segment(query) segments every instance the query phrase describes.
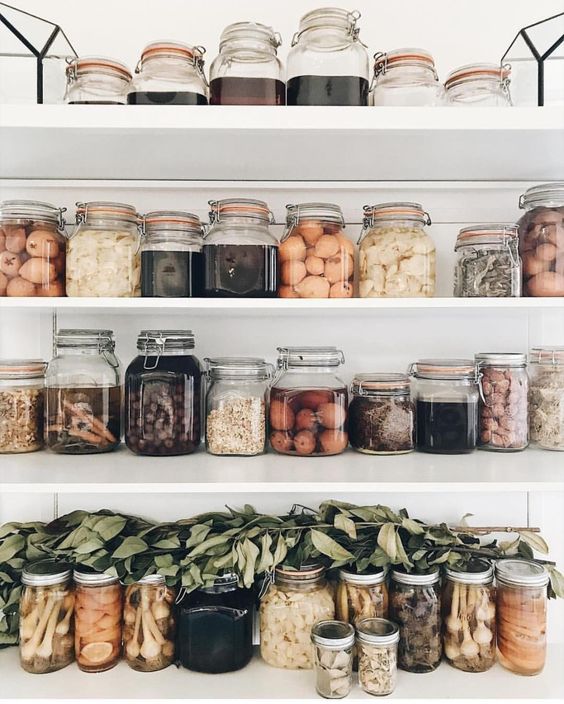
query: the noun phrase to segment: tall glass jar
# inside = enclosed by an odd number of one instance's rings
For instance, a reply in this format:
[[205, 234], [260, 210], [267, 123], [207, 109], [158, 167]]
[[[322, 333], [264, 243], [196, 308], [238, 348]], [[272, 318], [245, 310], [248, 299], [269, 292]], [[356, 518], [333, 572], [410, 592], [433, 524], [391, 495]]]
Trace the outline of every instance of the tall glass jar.
[[67, 295], [79, 297], [132, 297], [140, 295], [141, 264], [139, 252], [140, 245], [139, 216], [132, 206], [118, 203], [102, 202], [77, 203], [76, 221], [77, 226], [67, 243], [67, 262], [66, 277]]
[[328, 699], [340, 699], [345, 697], [352, 691], [353, 649], [355, 638], [355, 630], [350, 624], [340, 621], [329, 620], [316, 623], [313, 627], [311, 633], [311, 638], [314, 648], [314, 668], [316, 680], [316, 691], [322, 697]]
[[348, 444], [347, 423], [347, 412], [348, 398], [346, 385], [337, 375], [337, 368], [345, 362], [343, 352], [333, 347], [279, 347], [278, 370], [270, 391], [269, 426], [271, 447], [278, 453], [302, 456], [324, 456], [338, 454], [344, 451]]
[[357, 22], [361, 15], [358, 11], [350, 11], [339, 8], [319, 8], [309, 12], [300, 19], [299, 29], [293, 38], [287, 64], [287, 105], [323, 105], [364, 106], [368, 105], [369, 78], [369, 58], [365, 47], [359, 39], [359, 30]]
[[281, 298], [353, 298], [354, 288], [355, 245], [343, 232], [345, 226], [343, 213], [338, 205], [323, 203], [303, 203], [287, 205], [286, 228], [279, 249], [280, 284], [278, 294]]
[[26, 564], [22, 573], [23, 589], [19, 609], [20, 662], [23, 669], [30, 673], [41, 674], [60, 670], [74, 661], [74, 597], [70, 581], [71, 571], [68, 565], [51, 559], [44, 559]]
[[365, 692], [372, 695], [381, 696], [390, 694], [395, 690], [397, 678], [398, 644], [400, 637], [399, 629], [397, 624], [383, 618], [368, 618], [360, 621], [357, 626], [357, 635], [356, 640], [359, 656], [359, 684]]
[[129, 85], [127, 99], [128, 104], [141, 105], [208, 105], [208, 87], [204, 72], [203, 47], [193, 47], [179, 42], [169, 41], [158, 41], [145, 46], [135, 70], [135, 75]]
[[361, 573], [353, 572], [343, 569], [339, 570], [339, 580], [336, 593], [336, 616], [339, 620], [347, 622], [355, 626], [363, 619], [370, 618], [386, 618], [388, 614], [388, 605], [387, 568], [381, 568], [371, 572]]
[[260, 604], [260, 642], [261, 656], [269, 665], [289, 669], [311, 669], [313, 665], [313, 650], [310, 639], [312, 627], [318, 622], [333, 619], [335, 609], [332, 591], [325, 579], [325, 569], [319, 565], [305, 565], [298, 570], [287, 567], [276, 567], [275, 583], [270, 586]]
[[0, 453], [21, 453], [37, 451], [43, 447], [44, 408], [44, 379], [46, 363], [40, 360], [19, 360], [0, 360]]
[[477, 63], [463, 66], [452, 71], [445, 80], [446, 98], [446, 104], [451, 106], [478, 107], [504, 107], [512, 105], [509, 89], [510, 66], [506, 65], [502, 66], [485, 63]]
[[66, 104], [122, 105], [126, 104], [129, 84], [132, 77], [128, 68], [120, 62], [112, 59], [91, 56], [77, 58], [70, 61], [66, 71], [66, 78], [67, 82], [65, 96]]
[[384, 53], [375, 53], [374, 75], [370, 93], [370, 103], [375, 106], [433, 106], [442, 105], [444, 101], [444, 87], [439, 81], [432, 55], [425, 50], [414, 48], [403, 48]]
[[120, 381], [120, 363], [114, 352], [115, 344], [112, 330], [61, 329], [54, 337], [55, 355], [46, 370], [46, 417], [45, 440], [47, 448], [55, 452], [65, 454], [86, 454], [107, 452], [115, 449], [120, 444], [121, 430], [121, 405], [122, 391]]
[[424, 226], [432, 224], [430, 218], [419, 203], [403, 202], [391, 202], [370, 206], [364, 206], [363, 218], [363, 227], [359, 240], [359, 297], [433, 297], [435, 290], [435, 246], [433, 240], [424, 230]]
[[280, 35], [270, 27], [254, 22], [239, 22], [226, 26], [221, 35], [219, 53], [210, 66], [210, 101], [212, 105], [284, 105], [286, 101], [286, 91], [282, 64], [277, 55], [277, 49], [282, 44]]
[[188, 454], [196, 450], [200, 442], [200, 405], [201, 373], [199, 361], [192, 353], [194, 346], [194, 336], [191, 330], [145, 330], [140, 332], [137, 341], [137, 348], [140, 353], [128, 366], [125, 377], [125, 439], [128, 449], [140, 455], [165, 456]]
[[531, 377], [529, 395], [529, 401], [530, 441], [543, 449], [564, 451], [564, 347], [534, 347], [529, 354]]
[[549, 580], [549, 575], [543, 566], [531, 561], [516, 559], [507, 559], [497, 562], [495, 571], [497, 586], [497, 650], [500, 664], [507, 669], [520, 675], [537, 675], [544, 669], [546, 654], [547, 606], [547, 587]]

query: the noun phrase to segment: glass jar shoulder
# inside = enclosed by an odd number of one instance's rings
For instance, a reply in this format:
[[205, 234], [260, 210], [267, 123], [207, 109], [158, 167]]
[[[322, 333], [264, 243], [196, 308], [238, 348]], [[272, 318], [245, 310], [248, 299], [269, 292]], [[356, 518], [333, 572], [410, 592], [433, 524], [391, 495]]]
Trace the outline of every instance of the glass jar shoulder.
[[272, 234], [267, 226], [255, 225], [251, 223], [233, 222], [225, 222], [211, 227], [204, 240], [204, 246], [215, 245], [253, 245], [278, 246], [278, 239]]
[[201, 375], [201, 366], [198, 359], [193, 355], [162, 355], [158, 357], [151, 355], [139, 355], [132, 360], [127, 368], [126, 373], [126, 379], [137, 377], [141, 377], [146, 378], [152, 376], [159, 377], [162, 373], [182, 375], [199, 378]]
[[210, 80], [225, 77], [269, 78], [284, 81], [284, 68], [282, 62], [277, 55], [264, 52], [236, 51], [224, 50], [215, 57], [210, 66]]
[[46, 388], [53, 388], [70, 386], [99, 387], [112, 387], [120, 384], [120, 366], [112, 367], [105, 358], [95, 355], [66, 355], [55, 357], [49, 364], [46, 371], [45, 384]]
[[293, 370], [292, 369], [285, 371], [279, 371], [272, 384], [273, 389], [283, 390], [302, 389], [329, 389], [338, 391], [342, 390], [346, 391], [346, 385], [336, 372], [327, 369], [311, 370], [313, 369]]
[[478, 384], [472, 380], [448, 379], [427, 379], [415, 378], [412, 383], [412, 395], [415, 400], [444, 401], [453, 401], [466, 400], [473, 403], [478, 401], [479, 395]]
[[354, 76], [369, 79], [369, 57], [366, 48], [358, 41], [335, 42], [330, 40], [324, 41], [310, 41], [302, 37], [295, 46], [290, 49], [287, 61], [287, 78], [303, 75]]

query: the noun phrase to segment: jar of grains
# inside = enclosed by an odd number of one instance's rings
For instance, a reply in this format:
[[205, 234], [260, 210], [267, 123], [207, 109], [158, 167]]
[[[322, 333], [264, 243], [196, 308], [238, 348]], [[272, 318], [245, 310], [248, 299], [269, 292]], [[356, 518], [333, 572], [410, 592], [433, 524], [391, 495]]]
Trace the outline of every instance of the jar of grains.
[[391, 694], [396, 688], [398, 660], [398, 643], [400, 639], [400, 632], [397, 624], [382, 618], [367, 618], [358, 622], [356, 640], [359, 659], [358, 669], [360, 686], [368, 694], [379, 696]]
[[539, 447], [546, 449], [564, 451], [564, 347], [536, 347], [531, 350], [529, 357], [531, 368], [531, 375], [529, 397], [530, 440]]
[[439, 81], [432, 55], [424, 49], [406, 48], [383, 53], [374, 54], [374, 75], [370, 95], [372, 106], [434, 106], [441, 105], [444, 100], [444, 87]]
[[322, 697], [328, 699], [338, 699], [346, 697], [352, 689], [353, 649], [355, 638], [355, 630], [350, 624], [340, 621], [328, 620], [319, 622], [313, 626], [311, 633], [311, 639], [314, 646], [314, 668], [316, 679], [316, 691]]
[[380, 568], [369, 572], [361, 573], [353, 572], [343, 569], [339, 570], [339, 580], [336, 593], [336, 617], [340, 620], [350, 623], [354, 626], [363, 619], [370, 618], [386, 618], [388, 614], [388, 589], [386, 580], [387, 568]]
[[66, 70], [66, 77], [67, 81], [65, 97], [65, 101], [70, 104], [123, 105], [127, 103], [127, 93], [132, 76], [128, 68], [119, 61], [102, 57], [80, 57], [71, 60]]
[[44, 378], [46, 363], [40, 360], [0, 360], [0, 453], [19, 453], [36, 451], [43, 447], [44, 406]]
[[446, 98], [446, 104], [455, 107], [504, 107], [512, 105], [509, 89], [509, 79], [511, 68], [507, 65], [502, 66], [486, 63], [477, 63], [463, 66], [452, 71], [445, 80]]

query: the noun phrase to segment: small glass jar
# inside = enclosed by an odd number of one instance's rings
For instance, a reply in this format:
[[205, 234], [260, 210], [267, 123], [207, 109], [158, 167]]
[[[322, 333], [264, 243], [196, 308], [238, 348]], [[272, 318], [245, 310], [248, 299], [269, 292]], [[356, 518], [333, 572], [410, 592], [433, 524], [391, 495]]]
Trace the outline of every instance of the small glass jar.
[[353, 298], [354, 288], [355, 246], [342, 230], [345, 226], [343, 213], [338, 205], [323, 203], [303, 203], [294, 205], [287, 205], [286, 228], [278, 251], [279, 259], [280, 283], [278, 295], [283, 298]]
[[277, 257], [278, 241], [269, 230], [269, 225], [274, 222], [273, 216], [265, 202], [257, 200], [235, 198], [216, 201], [210, 201], [210, 225], [204, 240], [204, 292], [207, 297], [267, 298], [276, 296], [277, 284]]
[[439, 81], [432, 55], [425, 50], [414, 48], [403, 48], [384, 53], [375, 53], [374, 75], [370, 93], [370, 104], [376, 106], [435, 106], [444, 104], [444, 87]]
[[564, 296], [564, 182], [559, 183], [543, 184], [529, 188], [520, 198], [519, 207], [525, 211], [518, 224], [520, 240], [520, 251], [523, 263], [523, 295], [535, 297]]
[[122, 394], [119, 361], [115, 355], [115, 344], [112, 330], [61, 329], [54, 337], [55, 355], [46, 370], [46, 417], [45, 440], [48, 449], [60, 454], [89, 454], [107, 452], [118, 448], [121, 436], [121, 402]]
[[140, 332], [137, 341], [137, 348], [140, 353], [128, 366], [125, 377], [125, 440], [128, 448], [138, 455], [167, 456], [190, 454], [198, 448], [200, 441], [200, 409], [201, 371], [199, 361], [192, 353], [194, 346], [194, 336], [191, 330], [167, 330], [153, 331], [145, 330]]
[[564, 451], [564, 347], [534, 347], [529, 354], [531, 377], [529, 391], [529, 429], [531, 442], [543, 449]]
[[75, 587], [75, 649], [78, 668], [84, 672], [93, 673], [103, 672], [116, 666], [121, 656], [122, 642], [122, 611], [123, 591], [117, 577], [95, 571], [90, 567], [81, 566], [74, 569], [73, 576]]
[[135, 74], [128, 88], [127, 103], [137, 105], [208, 105], [208, 88], [204, 72], [203, 47], [193, 47], [179, 42], [169, 41], [158, 41], [145, 46], [135, 70]]
[[351, 385], [352, 399], [348, 409], [349, 417], [349, 438], [351, 446], [356, 450], [368, 454], [403, 454], [414, 450], [415, 412], [411, 398], [409, 377], [405, 374], [383, 373], [356, 374]]
[[44, 379], [46, 363], [40, 360], [19, 360], [0, 360], [0, 453], [22, 453], [40, 450], [43, 446], [44, 408]]
[[497, 585], [497, 648], [499, 661], [502, 666], [515, 673], [528, 676], [539, 674], [544, 669], [546, 654], [547, 607], [547, 587], [549, 580], [549, 575], [543, 566], [531, 561], [516, 559], [503, 559], [496, 564], [495, 573]]
[[140, 245], [139, 216], [132, 206], [118, 203], [102, 202], [77, 203], [76, 221], [77, 226], [67, 243], [67, 260], [66, 277], [67, 295], [78, 297], [134, 297], [140, 295], [141, 262], [139, 252]]
[[400, 631], [397, 624], [383, 618], [368, 618], [358, 622], [356, 641], [359, 657], [359, 684], [366, 693], [377, 696], [389, 695], [395, 690], [397, 679], [398, 655], [398, 643], [400, 639]]
[[520, 297], [522, 272], [518, 248], [517, 226], [513, 225], [487, 224], [489, 225], [475, 225], [461, 229], [457, 238], [455, 248], [457, 255], [455, 274], [454, 295], [458, 297]]
[[424, 359], [412, 364], [410, 372], [414, 375], [413, 396], [416, 406], [416, 447], [418, 451], [443, 454], [462, 454], [472, 452], [477, 446], [479, 388], [476, 367], [472, 360], [458, 359]]
[[329, 620], [316, 623], [313, 627], [311, 633], [311, 639], [314, 646], [314, 668], [316, 680], [316, 691], [322, 697], [328, 699], [340, 699], [349, 695], [352, 689], [353, 649], [355, 638], [355, 630], [350, 624], [340, 621]]
[[468, 672], [483, 672], [488, 670], [494, 665], [496, 657], [496, 623], [495, 590], [493, 584], [493, 568], [487, 561], [473, 557], [468, 563], [460, 568], [446, 566], [446, 579], [443, 587], [442, 600], [444, 644], [445, 657], [453, 667]]
[[203, 226], [198, 216], [184, 211], [152, 211], [143, 216], [143, 226], [144, 236], [141, 243], [141, 297], [198, 297], [203, 295]]
[[523, 451], [528, 445], [529, 424], [528, 411], [528, 396], [529, 384], [526, 355], [521, 353], [480, 353], [475, 355], [480, 378], [479, 429], [478, 446], [482, 449], [498, 451]]
[[360, 574], [343, 569], [339, 570], [339, 579], [336, 592], [336, 617], [340, 620], [356, 626], [359, 621], [368, 618], [386, 618], [388, 614], [388, 589], [386, 580], [387, 574], [387, 568], [381, 568], [374, 571]]
[[57, 208], [49, 204], [31, 200], [7, 200], [0, 202], [0, 296], [23, 297], [56, 297], [65, 295], [65, 239], [63, 214], [66, 208]]
[[326, 581], [324, 568], [319, 565], [304, 565], [298, 570], [288, 567], [277, 567], [275, 571], [275, 583], [270, 586], [260, 604], [260, 642], [261, 656], [269, 665], [289, 669], [311, 669], [313, 665], [313, 650], [310, 639], [312, 626], [321, 621], [335, 619], [335, 608], [332, 590]]
[[474, 107], [504, 107], [512, 105], [509, 89], [510, 66], [506, 65], [502, 66], [486, 63], [477, 63], [463, 66], [452, 71], [445, 80], [446, 98], [446, 104], [451, 106]]
[[174, 613], [175, 591], [167, 586], [164, 576], [153, 574], [125, 587], [125, 594], [123, 620], [123, 644], [125, 661], [134, 670], [145, 672], [154, 672], [165, 668], [174, 663], [176, 628], [176, 619]]
[[441, 625], [441, 593], [439, 568], [434, 568], [428, 573], [408, 573], [399, 568], [391, 571], [389, 619], [399, 625], [399, 641], [398, 664], [401, 669], [415, 673], [425, 673], [433, 671], [439, 666], [442, 656]]
[[302, 456], [325, 456], [339, 454], [344, 451], [348, 444], [347, 421], [348, 394], [345, 384], [337, 375], [336, 370], [344, 361], [343, 352], [333, 347], [279, 347], [278, 370], [270, 391], [269, 419], [270, 445], [277, 453]]
[[285, 105], [286, 95], [282, 64], [277, 55], [277, 49], [282, 44], [280, 35], [270, 27], [255, 22], [239, 22], [226, 26], [221, 35], [219, 53], [210, 66], [210, 104], [215, 105]]
[[424, 226], [432, 224], [430, 218], [419, 203], [403, 202], [391, 202], [370, 206], [364, 206], [363, 228], [359, 240], [359, 297], [433, 297], [435, 290], [435, 246], [433, 240], [424, 230]]
[[71, 60], [66, 70], [66, 82], [65, 103], [72, 104], [119, 105], [126, 105], [129, 85], [132, 78], [130, 71], [125, 65], [118, 61], [102, 57], [79, 57]]
[[74, 597], [70, 581], [71, 571], [70, 566], [52, 559], [44, 559], [25, 565], [22, 574], [23, 589], [19, 609], [20, 661], [22, 669], [34, 674], [41, 674], [60, 670], [74, 661]]
[[359, 39], [359, 30], [357, 22], [361, 15], [358, 11], [350, 11], [339, 8], [321, 8], [310, 11], [301, 17], [298, 32], [294, 35], [287, 62], [287, 105], [319, 105], [364, 106], [368, 105], [369, 80], [369, 58], [365, 47]]

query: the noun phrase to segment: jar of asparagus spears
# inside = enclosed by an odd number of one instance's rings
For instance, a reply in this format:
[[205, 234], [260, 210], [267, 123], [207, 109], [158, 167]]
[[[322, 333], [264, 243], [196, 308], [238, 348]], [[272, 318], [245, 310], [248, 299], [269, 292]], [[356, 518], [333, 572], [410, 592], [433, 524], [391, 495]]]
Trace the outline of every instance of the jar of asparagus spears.
[[338, 619], [356, 625], [359, 620], [367, 618], [386, 618], [388, 613], [388, 590], [386, 581], [387, 569], [381, 568], [370, 573], [359, 574], [345, 570], [339, 570], [339, 582], [337, 587], [336, 614]]

